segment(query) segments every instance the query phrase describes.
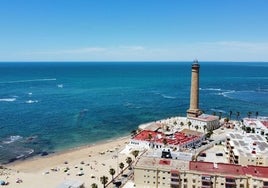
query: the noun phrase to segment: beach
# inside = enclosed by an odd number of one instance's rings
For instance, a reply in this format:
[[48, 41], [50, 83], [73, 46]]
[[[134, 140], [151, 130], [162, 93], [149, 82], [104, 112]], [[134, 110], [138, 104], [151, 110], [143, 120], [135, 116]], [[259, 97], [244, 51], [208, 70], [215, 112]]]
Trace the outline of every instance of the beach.
[[111, 181], [112, 177], [109, 173], [110, 168], [114, 168], [116, 172], [115, 177], [120, 170], [117, 165], [122, 162], [127, 166], [125, 160], [127, 156], [134, 158], [131, 154], [127, 154], [123, 151], [129, 140], [129, 137], [125, 137], [114, 140], [103, 142], [95, 145], [91, 145], [66, 151], [59, 153], [49, 155], [44, 157], [40, 157], [29, 159], [22, 161], [18, 161], [5, 165], [5, 169], [0, 169], [0, 179], [10, 183], [5, 187], [14, 188], [37, 188], [35, 187], [41, 188], [56, 187], [65, 181], [75, 181], [84, 182], [85, 187], [90, 187], [94, 183], [101, 187], [100, 177], [104, 175], [108, 177], [108, 181]]

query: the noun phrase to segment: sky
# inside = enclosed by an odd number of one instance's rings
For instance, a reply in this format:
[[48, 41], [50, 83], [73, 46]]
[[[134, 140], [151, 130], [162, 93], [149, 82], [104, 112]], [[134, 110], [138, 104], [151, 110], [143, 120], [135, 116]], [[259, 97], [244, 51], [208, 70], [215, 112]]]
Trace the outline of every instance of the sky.
[[0, 62], [15, 61], [191, 61], [196, 58], [200, 61], [249, 61], [268, 62], [268, 0], [263, 0], [0, 0]]

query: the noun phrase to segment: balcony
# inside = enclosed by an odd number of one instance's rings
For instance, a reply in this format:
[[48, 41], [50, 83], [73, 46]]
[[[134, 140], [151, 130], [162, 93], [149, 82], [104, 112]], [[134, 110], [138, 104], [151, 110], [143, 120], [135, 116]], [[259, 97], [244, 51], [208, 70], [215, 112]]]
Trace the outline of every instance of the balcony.
[[264, 181], [263, 184], [263, 188], [268, 188], [268, 182], [266, 181]]
[[236, 188], [236, 179], [231, 177], [229, 177], [225, 179], [226, 188]]
[[211, 182], [211, 176], [202, 176], [202, 182]]

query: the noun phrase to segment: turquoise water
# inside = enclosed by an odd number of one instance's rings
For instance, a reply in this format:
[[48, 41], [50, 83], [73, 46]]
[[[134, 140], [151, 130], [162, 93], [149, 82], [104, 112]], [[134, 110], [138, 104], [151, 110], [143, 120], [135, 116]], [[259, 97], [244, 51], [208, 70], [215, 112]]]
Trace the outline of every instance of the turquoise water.
[[[159, 63], [77, 63], [0, 63], [0, 162], [6, 162], [31, 155], [37, 155], [54, 152], [104, 140], [120, 137], [128, 134], [140, 124], [146, 122], [179, 115], [184, 116], [189, 106], [191, 66], [191, 62], [169, 63], [165, 62]], [[207, 113], [220, 112], [227, 116], [231, 109], [234, 118], [238, 110], [243, 118], [250, 110], [254, 116], [256, 111], [262, 116], [268, 116], [268, 63], [212, 63], [200, 62], [200, 108]]]

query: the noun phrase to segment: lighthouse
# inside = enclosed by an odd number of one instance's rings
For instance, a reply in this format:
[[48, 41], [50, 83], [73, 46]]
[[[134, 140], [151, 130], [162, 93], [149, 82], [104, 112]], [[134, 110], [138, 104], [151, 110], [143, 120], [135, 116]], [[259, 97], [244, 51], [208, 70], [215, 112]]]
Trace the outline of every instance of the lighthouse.
[[199, 72], [200, 66], [198, 62], [198, 60], [194, 60], [194, 61], [192, 65], [191, 81], [191, 85], [190, 102], [190, 106], [188, 110], [187, 111], [187, 117], [198, 117], [202, 112], [199, 108]]

